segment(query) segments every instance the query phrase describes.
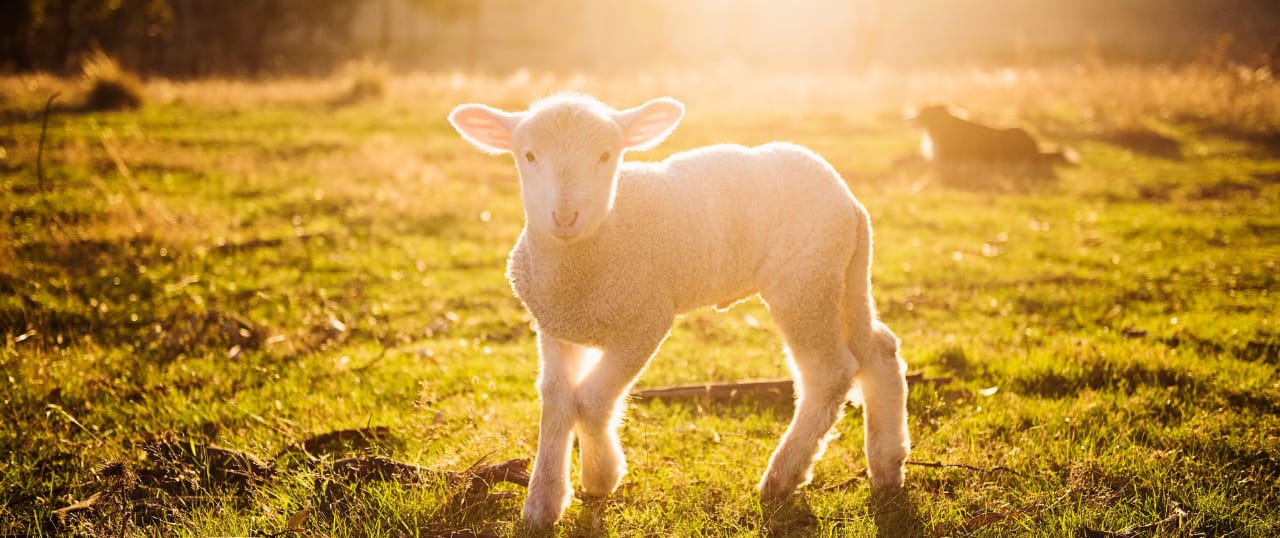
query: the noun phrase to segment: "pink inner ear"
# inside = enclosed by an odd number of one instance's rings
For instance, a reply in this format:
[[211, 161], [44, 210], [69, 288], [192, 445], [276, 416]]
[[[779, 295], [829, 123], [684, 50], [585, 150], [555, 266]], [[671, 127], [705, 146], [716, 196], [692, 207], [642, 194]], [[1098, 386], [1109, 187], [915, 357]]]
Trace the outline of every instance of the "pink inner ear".
[[666, 130], [670, 129], [679, 117], [679, 108], [665, 103], [655, 103], [642, 112], [640, 116], [631, 123], [626, 130], [625, 143], [629, 144], [638, 144], [643, 143], [663, 134]]
[[646, 140], [660, 133], [669, 123], [670, 114], [659, 113], [651, 116], [647, 115], [639, 119], [631, 125], [628, 134], [628, 142], [638, 142]]
[[500, 149], [509, 149], [511, 145], [511, 139], [509, 129], [489, 113], [481, 109], [475, 108], [465, 108], [457, 111], [453, 116], [453, 121], [459, 130], [469, 137], [480, 143]]

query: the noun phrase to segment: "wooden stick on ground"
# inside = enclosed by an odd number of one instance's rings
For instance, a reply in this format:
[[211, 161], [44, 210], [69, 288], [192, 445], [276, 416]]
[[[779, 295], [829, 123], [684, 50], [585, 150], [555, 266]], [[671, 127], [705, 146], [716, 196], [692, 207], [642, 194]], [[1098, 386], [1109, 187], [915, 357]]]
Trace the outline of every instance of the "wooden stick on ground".
[[[641, 401], [687, 399], [699, 398], [715, 401], [729, 400], [750, 395], [791, 399], [794, 395], [793, 381], [789, 378], [780, 380], [758, 380], [710, 383], [640, 390], [632, 393], [633, 399]], [[910, 373], [906, 377], [909, 384], [927, 383], [938, 386], [950, 383], [952, 379], [947, 377], [933, 378], [925, 378], [921, 373]]]

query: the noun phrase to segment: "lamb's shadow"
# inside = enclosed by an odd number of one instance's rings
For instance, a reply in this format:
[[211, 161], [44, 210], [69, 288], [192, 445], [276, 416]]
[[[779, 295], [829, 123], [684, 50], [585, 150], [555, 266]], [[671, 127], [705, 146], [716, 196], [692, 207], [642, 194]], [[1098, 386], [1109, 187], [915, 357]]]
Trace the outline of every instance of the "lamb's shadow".
[[579, 491], [578, 498], [582, 501], [582, 506], [572, 523], [570, 535], [579, 536], [599, 536], [607, 534], [607, 528], [605, 524], [605, 518], [609, 505], [618, 502], [616, 495], [602, 498], [596, 497], [586, 497]]
[[[921, 537], [930, 535], [923, 523], [913, 493], [909, 488], [894, 492], [873, 492], [867, 502], [867, 512], [873, 519], [877, 537]], [[762, 503], [763, 529], [766, 535], [783, 536], [812, 535], [817, 529], [817, 525], [823, 518], [814, 514], [809, 504], [807, 496], [803, 492], [781, 501]]]
[[762, 531], [767, 536], [806, 536], [813, 535], [819, 518], [814, 514], [804, 493], [800, 493], [778, 501], [761, 501], [762, 519]]
[[912, 537], [929, 535], [920, 516], [919, 510], [912, 490], [908, 487], [895, 492], [883, 492], [873, 491], [867, 502], [867, 508], [873, 519], [876, 529], [876, 537]]
[[[510, 535], [522, 538], [552, 538], [558, 536], [603, 536], [608, 534], [607, 527], [604, 522], [608, 506], [612, 503], [618, 502], [614, 496], [605, 498], [585, 497], [579, 491], [576, 495], [576, 500], [581, 502], [581, 508], [574, 517], [561, 520], [558, 524], [544, 528], [536, 528], [531, 526], [522, 517]], [[462, 536], [462, 534], [450, 534], [447, 536]], [[517, 509], [516, 517], [520, 517]], [[569, 514], [574, 513], [571, 508]]]

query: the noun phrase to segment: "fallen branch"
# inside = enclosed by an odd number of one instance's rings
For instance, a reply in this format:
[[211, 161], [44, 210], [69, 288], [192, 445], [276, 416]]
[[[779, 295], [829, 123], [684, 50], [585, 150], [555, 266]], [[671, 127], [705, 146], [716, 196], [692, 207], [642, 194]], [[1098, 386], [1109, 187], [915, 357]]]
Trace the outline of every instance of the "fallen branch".
[[103, 492], [95, 492], [87, 498], [66, 507], [52, 511], [54, 516], [59, 523], [65, 523], [68, 517], [76, 513], [88, 510], [94, 507], [101, 496]]
[[780, 398], [789, 397], [793, 394], [793, 381], [789, 380], [773, 380], [713, 383], [652, 389], [637, 391], [632, 394], [633, 400], [703, 398], [715, 400], [723, 400], [732, 399], [746, 394], [775, 396]]
[[[699, 398], [715, 401], [730, 400], [748, 395], [781, 398], [792, 398], [794, 394], [794, 385], [791, 379], [782, 380], [758, 380], [731, 382], [710, 383], [640, 390], [632, 393], [632, 398], [637, 401], [656, 400], [688, 399]], [[952, 380], [948, 377], [926, 378], [920, 373], [911, 373], [905, 377], [909, 384], [927, 384], [938, 386], [949, 384]]]
[[1077, 535], [1086, 538], [1128, 538], [1138, 536], [1146, 536], [1160, 531], [1167, 525], [1177, 522], [1190, 514], [1175, 503], [1170, 503], [1168, 515], [1163, 519], [1150, 523], [1132, 525], [1121, 530], [1113, 532], [1083, 527], [1079, 529]]
[[867, 473], [867, 469], [864, 467], [853, 474], [853, 476], [841, 482], [820, 487], [817, 491], [831, 491], [845, 488], [863, 479]]
[[906, 461], [907, 465], [936, 468], [956, 468], [985, 473], [991, 473], [1002, 472], [1012, 474], [1016, 476], [1021, 476], [1021, 474], [1008, 467], [1000, 466], [986, 468], [965, 464], [957, 464], [937, 462], [917, 461]]
[[503, 482], [511, 483], [528, 488], [530, 477], [528, 469], [530, 463], [530, 459], [512, 459], [500, 463], [480, 466], [468, 471], [482, 481], [491, 485]]
[[253, 535], [264, 538], [277, 538], [291, 534], [303, 532], [303, 529], [286, 528], [281, 530], [282, 531], [274, 532], [259, 531]]

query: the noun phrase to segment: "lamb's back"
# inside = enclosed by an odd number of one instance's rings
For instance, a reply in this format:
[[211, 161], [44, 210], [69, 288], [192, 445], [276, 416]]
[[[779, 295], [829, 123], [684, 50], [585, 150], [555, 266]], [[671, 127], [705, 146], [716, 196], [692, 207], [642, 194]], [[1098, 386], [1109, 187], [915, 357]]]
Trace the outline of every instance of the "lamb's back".
[[812, 151], [794, 144], [774, 143], [752, 148], [735, 145], [716, 145], [678, 154], [660, 163], [641, 163], [622, 170], [616, 210], [617, 228], [637, 246], [637, 261], [658, 265], [657, 275], [670, 279], [680, 311], [710, 303], [720, 304], [758, 291], [760, 270], [772, 261], [808, 251], [807, 243], [828, 241], [832, 236], [852, 237], [856, 202], [834, 169]]

